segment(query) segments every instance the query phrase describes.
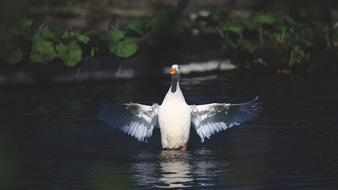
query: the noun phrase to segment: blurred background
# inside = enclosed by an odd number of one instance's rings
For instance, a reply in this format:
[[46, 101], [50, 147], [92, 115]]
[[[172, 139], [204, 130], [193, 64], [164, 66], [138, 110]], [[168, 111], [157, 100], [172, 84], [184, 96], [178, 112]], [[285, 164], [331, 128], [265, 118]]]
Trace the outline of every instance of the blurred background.
[[[175, 63], [179, 64], [207, 62], [211, 60], [216, 60], [215, 67], [220, 67], [226, 59], [233, 65], [229, 68], [251, 68], [269, 73], [288, 74], [292, 73], [302, 74], [315, 73], [328, 74], [337, 71], [338, 21], [338, 3], [333, 0], [326, 0], [319, 2], [315, 0], [306, 1], [228, 0], [220, 0], [204, 1], [200, 0], [136, 1], [124, 1], [114, 0], [62, 1], [14, 0], [16, 1], [1, 1], [1, 15], [0, 38], [2, 46], [0, 52], [1, 68], [0, 75], [1, 83], [20, 83], [46, 80], [51, 81], [65, 81], [100, 80], [116, 78], [130, 78], [141, 76], [158, 74], [162, 68]], [[92, 73], [103, 73], [100, 76]], [[193, 72], [197, 69], [189, 68]], [[84, 72], [79, 72], [79, 67]]]

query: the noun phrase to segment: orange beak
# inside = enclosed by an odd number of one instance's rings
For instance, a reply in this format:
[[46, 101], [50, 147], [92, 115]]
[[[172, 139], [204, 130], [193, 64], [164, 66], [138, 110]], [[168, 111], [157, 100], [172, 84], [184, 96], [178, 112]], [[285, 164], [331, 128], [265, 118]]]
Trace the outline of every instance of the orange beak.
[[172, 67], [170, 71], [170, 74], [174, 75], [178, 73], [177, 72], [176, 68]]

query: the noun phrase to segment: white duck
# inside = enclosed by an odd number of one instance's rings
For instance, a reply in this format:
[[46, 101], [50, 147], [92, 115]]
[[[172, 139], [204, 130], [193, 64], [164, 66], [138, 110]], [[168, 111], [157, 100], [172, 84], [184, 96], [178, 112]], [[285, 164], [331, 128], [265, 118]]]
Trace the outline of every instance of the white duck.
[[134, 137], [140, 141], [145, 141], [152, 136], [152, 133], [155, 126], [159, 126], [161, 134], [162, 149], [178, 149], [185, 152], [188, 143], [191, 123], [192, 123], [197, 133], [200, 137], [202, 142], [213, 134], [234, 126], [239, 125], [254, 118], [261, 110], [261, 104], [258, 100], [258, 97], [248, 102], [239, 104], [221, 103], [215, 103], [200, 105], [189, 105], [187, 104], [180, 88], [180, 71], [178, 65], [172, 65], [170, 73], [171, 75], [171, 85], [161, 105], [155, 104], [151, 105], [144, 105], [136, 103], [130, 103], [124, 104], [128, 110], [132, 113], [133, 117], [129, 118], [128, 122], [121, 127], [122, 131]]

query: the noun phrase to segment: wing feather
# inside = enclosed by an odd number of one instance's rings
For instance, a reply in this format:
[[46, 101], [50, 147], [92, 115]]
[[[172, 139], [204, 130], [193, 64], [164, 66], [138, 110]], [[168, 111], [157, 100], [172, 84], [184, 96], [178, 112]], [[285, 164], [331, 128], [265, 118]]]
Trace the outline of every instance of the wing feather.
[[209, 139], [212, 135], [216, 133], [224, 130], [231, 127], [236, 126], [251, 120], [257, 116], [261, 112], [262, 108], [262, 103], [259, 99], [259, 97], [257, 97], [252, 100], [248, 102], [238, 104], [222, 103], [215, 103], [200, 105], [192, 105], [192, 120], [195, 129], [197, 133], [200, 137], [202, 142], [204, 142], [205, 138]]
[[122, 109], [119, 107], [114, 107], [110, 105], [103, 105], [100, 110], [99, 114], [99, 118], [104, 122], [112, 127], [117, 128], [129, 135], [135, 138], [139, 141], [147, 141], [148, 138], [152, 136], [152, 132], [157, 123], [157, 117], [159, 104], [153, 104], [152, 106], [135, 103], [126, 103], [128, 104], [123, 104]]

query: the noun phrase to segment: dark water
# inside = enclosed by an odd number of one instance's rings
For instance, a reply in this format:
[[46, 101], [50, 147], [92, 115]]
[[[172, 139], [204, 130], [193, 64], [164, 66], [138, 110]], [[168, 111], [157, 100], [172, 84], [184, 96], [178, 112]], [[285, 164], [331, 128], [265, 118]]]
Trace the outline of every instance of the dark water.
[[183, 77], [182, 88], [188, 102], [194, 104], [213, 102], [231, 102], [235, 103], [247, 100], [259, 94], [264, 102], [264, 112], [254, 121], [236, 128], [230, 129], [214, 136], [203, 145], [193, 130], [187, 152], [169, 151], [161, 151], [158, 129], [149, 143], [140, 143], [128, 136], [107, 126], [96, 118], [102, 102], [109, 102], [113, 104], [133, 101], [144, 103], [160, 102], [169, 87], [169, 79], [149, 79], [106, 83], [76, 84], [46, 86], [2, 87], [0, 93], [0, 189], [46, 189], [51, 190], [84, 189], [102, 190], [111, 189], [155, 189], [159, 188], [220, 189], [338, 189], [338, 89], [333, 79], [266, 77], [235, 73], [229, 73], [222, 75], [212, 75], [200, 77]]

